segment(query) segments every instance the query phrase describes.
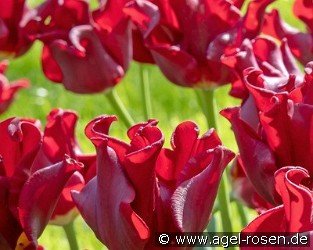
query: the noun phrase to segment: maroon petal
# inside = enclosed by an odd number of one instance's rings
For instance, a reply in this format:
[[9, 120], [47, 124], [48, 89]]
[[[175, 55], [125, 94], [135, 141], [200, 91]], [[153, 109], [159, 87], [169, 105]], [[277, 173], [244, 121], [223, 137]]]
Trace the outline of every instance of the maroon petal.
[[293, 8], [294, 14], [300, 19], [304, 22], [305, 22], [308, 27], [311, 31], [312, 34], [313, 32], [313, 5], [312, 1], [304, 0], [296, 0], [294, 3]]
[[15, 81], [11, 83], [10, 84], [7, 78], [6, 78], [4, 74], [6, 70], [8, 65], [8, 61], [2, 61], [0, 64], [0, 114], [6, 111], [10, 105], [14, 100], [15, 97], [19, 90], [25, 88], [29, 87], [29, 81], [26, 79], [20, 79]]
[[268, 105], [269, 109], [267, 112], [260, 114], [260, 120], [266, 135], [266, 139], [269, 146], [276, 155], [278, 159], [277, 163], [278, 167], [281, 167], [294, 164], [293, 153], [293, 145], [288, 138], [292, 132], [290, 125], [289, 111], [291, 108], [289, 103], [288, 105], [286, 98], [280, 98], [275, 96], [271, 99], [272, 103]]
[[62, 191], [70, 177], [72, 176], [75, 171], [79, 171], [82, 167], [79, 163], [69, 158], [65, 158], [64, 161], [42, 169], [35, 172], [24, 185], [20, 195], [18, 208], [19, 214], [19, 219], [25, 233], [30, 241], [36, 243], [38, 238], [42, 233], [45, 227], [48, 223]]
[[200, 78], [200, 74], [197, 61], [189, 54], [176, 46], [167, 46], [159, 47], [153, 46], [153, 47], [149, 45], [152, 54], [155, 61], [158, 65], [163, 73], [168, 79], [174, 83], [184, 86], [191, 85], [197, 83], [201, 80]]
[[161, 149], [164, 142], [163, 134], [156, 126], [157, 122], [153, 120], [149, 120], [148, 122], [135, 125], [129, 129], [128, 134], [131, 140], [130, 145], [112, 137], [108, 136], [109, 127], [116, 117], [111, 116], [103, 116], [95, 119], [87, 125], [86, 130], [87, 135], [97, 147], [104, 139], [108, 140], [108, 146], [113, 148], [132, 183], [136, 192], [136, 196], [133, 205], [134, 210], [140, 215], [149, 226], [152, 221], [152, 213], [155, 207], [155, 201], [154, 201], [156, 182], [155, 176], [156, 158]]
[[41, 144], [41, 133], [38, 128], [38, 121], [24, 120], [16, 118], [12, 118], [0, 123], [0, 141], [1, 139], [0, 155], [2, 156], [5, 169], [6, 176], [12, 176], [16, 170], [18, 166], [24, 164], [22, 165], [27, 167], [29, 170]]
[[109, 136], [109, 130], [112, 123], [117, 120], [116, 116], [103, 115], [96, 118], [90, 122], [88, 124], [85, 129], [85, 133], [86, 135], [92, 142], [96, 147], [102, 144], [103, 139], [109, 139], [110, 147], [114, 148], [114, 149], [120, 160], [122, 160], [124, 157], [129, 147], [129, 145], [119, 140]]
[[53, 57], [53, 52], [52, 52], [50, 47], [46, 45], [44, 45], [42, 53], [42, 65], [43, 71], [46, 77], [49, 79], [54, 82], [61, 83], [63, 78], [62, 70], [61, 69], [57, 62]]
[[274, 10], [266, 16], [263, 29], [263, 32], [272, 36], [276, 37], [281, 40], [284, 38], [286, 38], [293, 54], [303, 65], [311, 61], [313, 57], [313, 41], [312, 34], [308, 33], [304, 33], [299, 30], [292, 27], [285, 23], [281, 18], [277, 10]]
[[239, 149], [243, 164], [243, 167], [247, 176], [251, 182], [254, 186], [259, 195], [272, 204], [276, 204], [276, 193], [274, 189], [274, 174], [277, 169], [274, 156], [269, 147], [257, 137], [251, 128], [245, 123], [240, 119], [239, 108], [234, 108], [230, 109], [225, 109], [220, 113], [225, 117], [231, 122]]
[[152, 3], [147, 1], [132, 1], [128, 3], [124, 9], [124, 12], [131, 17], [132, 20], [136, 26], [140, 31], [142, 34], [143, 38], [146, 38], [148, 35], [155, 27], [159, 22], [160, 20], [160, 14], [158, 11], [158, 7]]
[[251, 39], [258, 35], [262, 27], [263, 19], [264, 13], [265, 15], [265, 10], [268, 5], [274, 1], [275, 0], [254, 0], [249, 3], [248, 8], [246, 14], [243, 19], [243, 25], [246, 30], [245, 32], [247, 33], [245, 37]]
[[133, 57], [136, 61], [149, 63], [153, 63], [154, 61], [150, 52], [147, 48], [145, 44], [145, 40], [149, 33], [155, 28], [159, 21], [160, 17], [158, 7], [147, 1], [130, 1], [126, 6], [123, 11], [128, 15], [129, 15], [133, 23], [135, 24], [136, 28], [132, 33], [133, 47]]
[[278, 233], [279, 232], [285, 232], [285, 225], [284, 210], [283, 205], [276, 207], [269, 210], [265, 212], [259, 216], [254, 220], [246, 227], [244, 228], [242, 232], [244, 233], [265, 232], [269, 233], [270, 232]]
[[237, 76], [237, 80], [232, 82], [232, 88], [230, 92], [232, 96], [241, 98], [246, 99], [248, 95], [248, 92], [244, 83], [244, 78], [243, 73], [244, 69], [251, 67], [259, 68], [253, 49], [251, 41], [246, 38], [241, 45], [240, 48], [231, 53], [227, 53], [222, 56], [221, 59], [222, 62], [234, 71], [236, 72]]
[[233, 153], [220, 146], [215, 149], [207, 151], [207, 154], [213, 154], [214, 156], [211, 162], [202, 172], [188, 180], [181, 183], [176, 189], [171, 199], [174, 219], [177, 226], [183, 232], [202, 232], [207, 226], [216, 196], [220, 180], [224, 169], [234, 156]]
[[8, 67], [9, 61], [8, 60], [4, 60], [0, 62], [0, 74], [4, 74]]
[[0, 176], [0, 249], [13, 249], [15, 248], [16, 244], [18, 238], [22, 232], [21, 226], [20, 225], [17, 219], [12, 215], [8, 206], [9, 187], [9, 183], [7, 178]]
[[[313, 114], [313, 107], [309, 105], [301, 104], [302, 103], [293, 105], [290, 101], [290, 106], [291, 110], [289, 114], [291, 117], [290, 131], [289, 136], [290, 136], [294, 146], [294, 152], [293, 152], [295, 163], [307, 169], [311, 173], [313, 173], [312, 162], [312, 155], [313, 149], [311, 141], [307, 138], [311, 138], [312, 134], [311, 122]], [[306, 149], [304, 154], [303, 148], [307, 148]], [[301, 145], [301, 147], [298, 146]]]
[[243, 170], [241, 157], [239, 155], [235, 160], [232, 165], [231, 172], [232, 195], [232, 196], [247, 206], [254, 209], [259, 213], [262, 213], [269, 209], [273, 207], [270, 203], [266, 202], [263, 198], [259, 196], [251, 182], [247, 177]]
[[[110, 88], [119, 82], [120, 78], [125, 74], [124, 69], [112, 58], [107, 50], [103, 46], [101, 42], [91, 26], [87, 25], [79, 26], [72, 29], [69, 35], [73, 46], [69, 45], [66, 41], [60, 40], [55, 41], [49, 45], [49, 49], [54, 59], [58, 64], [62, 72], [62, 82], [66, 89], [79, 93], [92, 93], [102, 91]], [[53, 64], [52, 70], [55, 70], [55, 64]]]
[[85, 185], [85, 182], [83, 177], [79, 172], [75, 172], [69, 179], [61, 194], [57, 204], [49, 222], [49, 224], [59, 225], [63, 226], [73, 221], [78, 214], [77, 210], [75, 209], [76, 207], [72, 199], [71, 195], [71, 191], [74, 190], [80, 191]]
[[285, 212], [286, 222], [286, 232], [304, 232], [313, 230], [313, 225], [311, 219], [312, 215], [313, 193], [309, 188], [303, 185], [306, 180], [310, 178], [308, 171], [302, 168], [298, 167], [286, 167], [278, 170], [275, 174], [276, 188], [279, 193], [282, 197]]
[[25, 3], [25, 0], [9, 0], [7, 1], [1, 1], [0, 4], [0, 51], [5, 54], [16, 56], [19, 56], [25, 53], [30, 47], [32, 43], [27, 37], [24, 29], [23, 20], [29, 12], [28, 8]]
[[44, 133], [43, 145], [43, 149], [46, 155], [53, 164], [62, 160], [65, 154], [69, 155], [72, 158], [76, 159], [76, 153], [80, 152], [75, 136], [75, 129], [76, 123], [78, 118], [75, 112], [59, 109], [55, 109], [50, 112], [47, 118], [47, 122]]
[[[130, 136], [131, 140], [130, 146], [126, 153], [125, 158], [122, 162], [126, 172], [130, 179], [136, 193], [136, 196], [133, 205], [134, 210], [141, 216], [148, 226], [152, 224], [153, 217], [152, 213], [155, 209], [156, 177], [155, 171], [157, 158], [164, 142], [164, 137], [161, 131], [156, 127], [157, 123], [153, 120], [141, 125], [139, 129], [137, 125], [133, 126], [136, 128], [132, 128], [127, 132]], [[135, 134], [133, 130], [137, 131]]]
[[283, 39], [282, 41], [281, 48], [284, 64], [286, 68], [288, 73], [291, 74], [298, 75], [302, 75], [296, 61], [294, 56], [293, 56], [289, 46], [288, 43], [287, 39]]
[[[195, 123], [189, 121], [179, 124], [173, 133], [171, 140], [171, 143], [173, 150], [166, 149], [162, 149], [158, 157], [156, 166], [156, 170], [158, 174], [163, 180], [172, 181], [177, 181], [181, 172], [185, 165], [196, 151], [198, 142], [199, 129]], [[205, 143], [202, 143], [201, 149], [203, 148]]]
[[298, 32], [300, 33], [291, 33], [290, 35], [286, 35], [287, 41], [288, 39], [288, 44], [296, 58], [304, 65], [312, 61], [313, 57], [313, 39], [312, 34], [304, 33]]
[[105, 244], [109, 249], [143, 249], [145, 243], [149, 237], [149, 229], [145, 223], [132, 209], [131, 204], [135, 198], [135, 191], [125, 176], [124, 171], [120, 165], [116, 153], [110, 148], [106, 146], [107, 142], [103, 140], [103, 144], [99, 145], [97, 149], [98, 151], [97, 170], [98, 168], [97, 176], [91, 180], [81, 192], [72, 192], [73, 200], [74, 200], [84, 219], [94, 232], [99, 240]]

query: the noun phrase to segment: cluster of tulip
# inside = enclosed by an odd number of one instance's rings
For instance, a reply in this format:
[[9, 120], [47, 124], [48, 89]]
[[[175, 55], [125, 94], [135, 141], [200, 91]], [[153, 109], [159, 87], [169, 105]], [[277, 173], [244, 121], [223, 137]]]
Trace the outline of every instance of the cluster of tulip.
[[[313, 238], [313, 166], [312, 124], [313, 118], [313, 2], [309, 0], [295, 0], [293, 12], [306, 26], [306, 33], [286, 24], [275, 9], [270, 12], [266, 9], [274, 0], [99, 0], [97, 8], [92, 9], [88, 0], [47, 0], [35, 8], [28, 7], [24, 0], [0, 0], [0, 58], [18, 57], [26, 53], [36, 40], [43, 44], [41, 61], [44, 74], [51, 81], [63, 84], [66, 89], [75, 93], [88, 94], [105, 91], [125, 123], [130, 127], [127, 132], [130, 142], [124, 142], [109, 135], [110, 125], [118, 118], [107, 115], [97, 117], [86, 126], [85, 133], [96, 149], [96, 154], [84, 154], [80, 149], [74, 132], [78, 116], [71, 110], [54, 109], [50, 113], [43, 131], [38, 120], [13, 118], [0, 122], [0, 249], [43, 249], [37, 242], [48, 223], [68, 227], [79, 213], [101, 242], [110, 249], [154, 249], [153, 235], [158, 232], [203, 232], [211, 219], [214, 203], [217, 198], [224, 231], [231, 230], [228, 204], [229, 194], [222, 183], [230, 179], [236, 198], [243, 204], [258, 211], [259, 215], [241, 231], [250, 233], [273, 232], [308, 232]], [[198, 126], [190, 120], [179, 124], [171, 137], [171, 149], [164, 148], [164, 136], [154, 119], [135, 125], [112, 91], [125, 75], [132, 60], [157, 65], [168, 80], [179, 86], [197, 88], [198, 97], [210, 126], [216, 128], [214, 109], [214, 88], [231, 82], [230, 95], [241, 99], [241, 106], [225, 109], [219, 112], [231, 122], [239, 150], [237, 155], [224, 147], [215, 130], [211, 129], [200, 138]], [[17, 91], [29, 85], [27, 80], [19, 80], [10, 84], [4, 74], [8, 63], [3, 60], [0, 64], [0, 113], [4, 113], [12, 102]], [[234, 159], [230, 176], [223, 175], [224, 169]], [[297, 63], [304, 65], [303, 71]]]

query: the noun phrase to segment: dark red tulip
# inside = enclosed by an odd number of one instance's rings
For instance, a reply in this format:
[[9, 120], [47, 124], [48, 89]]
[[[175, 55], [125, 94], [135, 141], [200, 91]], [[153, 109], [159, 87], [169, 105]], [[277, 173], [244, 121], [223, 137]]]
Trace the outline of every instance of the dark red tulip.
[[290, 47], [292, 52], [297, 59], [304, 65], [313, 60], [313, 5], [312, 1], [304, 0], [296, 0], [294, 3], [294, 13], [306, 26], [306, 32], [303, 32], [289, 25], [282, 20], [277, 10], [274, 10], [266, 16], [264, 24], [264, 32], [277, 38], [281, 40], [281, 39], [286, 38]]
[[133, 21], [141, 32], [144, 43], [152, 55], [155, 62], [170, 81], [179, 85], [190, 87], [196, 86], [205, 87], [228, 83], [235, 77], [230, 69], [220, 61], [220, 57], [228, 50], [239, 47], [245, 38], [252, 39], [258, 35], [262, 26], [262, 22], [265, 9], [273, 0], [264, 0], [252, 1], [249, 5], [246, 14], [242, 15], [238, 7], [241, 7], [243, 1], [228, 1], [224, 0], [212, 1], [207, 0], [195, 1], [164, 1], [154, 0], [153, 3], [158, 7], [160, 15], [159, 22], [156, 11], [148, 11], [146, 6], [135, 1], [128, 6], [127, 13], [131, 16]]
[[48, 223], [52, 215], [64, 187], [73, 174], [77, 171], [81, 171], [82, 165], [74, 160], [65, 155], [60, 161], [54, 164], [44, 165], [41, 160], [42, 135], [38, 127], [39, 125], [38, 121], [12, 118], [0, 123], [0, 141], [1, 139], [0, 154], [1, 158], [0, 165], [0, 201], [1, 205], [0, 210], [0, 249], [15, 249], [16, 245], [22, 246], [26, 249], [37, 249], [37, 240]]
[[164, 139], [161, 131], [156, 127], [157, 122], [153, 120], [133, 126], [127, 132], [131, 142], [127, 144], [108, 135], [111, 123], [117, 119], [113, 116], [101, 116], [90, 122], [86, 129], [86, 134], [94, 144], [97, 150], [97, 176], [90, 181], [80, 192], [74, 191], [72, 195], [83, 217], [101, 242], [111, 249], [153, 249], [153, 236], [155, 232], [166, 231], [182, 232], [191, 231], [203, 231], [209, 220], [221, 175], [225, 167], [233, 157], [233, 153], [224, 148], [213, 129], [202, 137], [198, 138], [199, 129], [193, 122], [184, 122], [177, 127], [172, 138], [172, 149], [162, 149]]
[[40, 156], [37, 163], [41, 168], [45, 165], [51, 165], [60, 162], [64, 157], [64, 155], [68, 155], [73, 159], [84, 164], [84, 171], [80, 173], [74, 173], [69, 180], [63, 190], [49, 223], [59, 225], [65, 225], [72, 221], [78, 214], [76, 207], [72, 200], [70, 192], [72, 190], [81, 190], [84, 185], [95, 175], [96, 156], [92, 154], [89, 155], [83, 154], [77, 142], [75, 134], [75, 128], [78, 117], [76, 113], [72, 111], [59, 109], [53, 109], [47, 117], [47, 123], [45, 127], [43, 138], [43, 143], [41, 151], [39, 152]]
[[312, 102], [313, 64], [309, 63], [305, 70], [306, 74], [300, 83], [297, 79], [295, 75], [290, 75], [289, 79], [279, 84], [273, 84], [267, 80], [262, 71], [251, 68], [246, 70], [244, 74], [246, 82], [246, 86], [249, 92], [249, 97], [244, 102], [241, 107], [231, 108], [222, 111], [223, 115], [230, 120], [235, 134], [239, 149], [243, 169], [247, 176], [259, 195], [268, 202], [274, 205], [278, 205], [281, 201], [274, 187], [274, 173], [279, 169], [285, 166], [300, 166], [308, 170], [311, 175], [313, 173], [312, 162], [312, 154], [313, 146], [311, 140], [312, 128], [311, 124], [313, 113]]
[[25, 88], [29, 86], [29, 81], [25, 79], [16, 80], [11, 83], [8, 82], [10, 81], [6, 78], [5, 74], [6, 68], [7, 70], [8, 63], [7, 61], [4, 61], [0, 62], [0, 114], [4, 113], [9, 107], [13, 101], [15, 96], [20, 89]]
[[232, 82], [232, 88], [230, 92], [231, 95], [244, 99], [248, 98], [249, 92], [245, 86], [243, 73], [246, 68], [253, 67], [262, 70], [264, 78], [270, 85], [280, 85], [287, 81], [289, 77], [289, 74], [293, 74], [302, 79], [302, 74], [298, 68], [296, 61], [291, 53], [285, 38], [279, 47], [275, 41], [268, 37], [263, 37], [259, 36], [251, 41], [247, 39], [243, 41], [241, 47], [222, 56], [221, 60], [236, 72], [237, 76], [236, 80]]
[[175, 130], [172, 136], [171, 141], [172, 149], [163, 148], [158, 158], [156, 171], [159, 182], [159, 198], [157, 212], [157, 231], [188, 232], [202, 232], [208, 224], [222, 174], [225, 168], [234, 156], [233, 153], [221, 145], [221, 141], [213, 128], [199, 138], [199, 128], [192, 122], [182, 122]]
[[43, 71], [48, 78], [53, 81], [58, 83], [62, 83], [66, 89], [78, 93], [93, 93], [102, 91], [111, 88], [117, 84], [125, 74], [131, 59], [131, 28], [129, 19], [123, 12], [124, 1], [120, 0], [114, 2], [114, 7], [110, 0], [103, 6], [91, 13], [89, 9], [89, 4], [87, 0], [66, 0], [61, 2], [57, 0], [49, 0], [38, 7], [28, 19], [28, 29], [30, 33], [30, 37], [39, 39], [44, 42], [42, 58]]
[[[272, 233], [303, 233], [307, 232], [313, 234], [312, 210], [313, 204], [312, 179], [308, 171], [300, 167], [285, 167], [278, 170], [275, 174], [275, 184], [276, 190], [279, 194], [282, 200], [282, 205], [270, 209], [262, 214], [250, 223], [247, 227], [243, 229], [242, 233]], [[279, 248], [268, 245], [269, 249], [287, 249], [285, 248]], [[255, 249], [251, 247], [241, 247], [241, 249]], [[294, 249], [298, 249], [301, 247], [295, 247]], [[312, 248], [303, 248], [307, 250]]]
[[29, 12], [28, 8], [25, 3], [25, 0], [1, 0], [0, 3], [0, 55], [5, 57], [10, 56], [19, 56], [25, 53], [30, 47], [32, 43], [30, 39], [28, 39], [24, 21]]

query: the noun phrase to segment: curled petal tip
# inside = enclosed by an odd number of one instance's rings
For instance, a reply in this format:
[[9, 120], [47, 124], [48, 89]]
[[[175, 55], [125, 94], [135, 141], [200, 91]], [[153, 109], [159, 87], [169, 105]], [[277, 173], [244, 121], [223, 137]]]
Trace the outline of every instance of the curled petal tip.
[[85, 129], [85, 133], [86, 135], [89, 139], [94, 138], [104, 138], [108, 135], [110, 126], [113, 122], [118, 120], [116, 116], [112, 115], [102, 115], [92, 120], [92, 121], [88, 123]]

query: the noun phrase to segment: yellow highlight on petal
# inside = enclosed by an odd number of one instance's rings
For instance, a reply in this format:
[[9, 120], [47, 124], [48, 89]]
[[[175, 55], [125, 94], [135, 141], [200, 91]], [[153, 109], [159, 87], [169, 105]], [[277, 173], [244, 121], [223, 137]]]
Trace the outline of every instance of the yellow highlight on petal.
[[20, 236], [17, 242], [15, 250], [22, 250], [29, 246], [31, 242], [28, 239], [25, 233], [23, 232]]

